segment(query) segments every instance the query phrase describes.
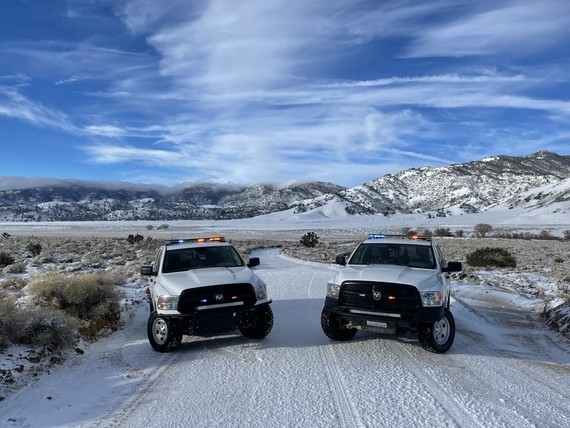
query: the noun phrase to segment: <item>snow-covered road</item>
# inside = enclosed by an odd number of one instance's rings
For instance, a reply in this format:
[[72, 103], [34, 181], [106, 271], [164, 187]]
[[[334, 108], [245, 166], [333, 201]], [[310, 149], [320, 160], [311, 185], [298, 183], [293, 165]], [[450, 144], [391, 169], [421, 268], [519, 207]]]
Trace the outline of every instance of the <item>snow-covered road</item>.
[[541, 326], [535, 315], [517, 305], [512, 294], [493, 291], [474, 284], [454, 284], [455, 301], [452, 307], [457, 326], [456, 342], [447, 354], [438, 355], [425, 352], [414, 337], [380, 336], [361, 332], [350, 342], [334, 343], [321, 332], [319, 320], [327, 281], [333, 274], [333, 267], [297, 262], [281, 257], [276, 250], [263, 250], [258, 253], [263, 263], [255, 270], [267, 282], [275, 318], [274, 330], [262, 341], [248, 340], [236, 334], [209, 338], [185, 338], [182, 348], [171, 354], [158, 354], [152, 350], [146, 339], [146, 304], [131, 312], [123, 330], [87, 348], [87, 352], [0, 402], [0, 426], [13, 427], [81, 426], [120, 427], [368, 427], [451, 426], [570, 427], [570, 344]]

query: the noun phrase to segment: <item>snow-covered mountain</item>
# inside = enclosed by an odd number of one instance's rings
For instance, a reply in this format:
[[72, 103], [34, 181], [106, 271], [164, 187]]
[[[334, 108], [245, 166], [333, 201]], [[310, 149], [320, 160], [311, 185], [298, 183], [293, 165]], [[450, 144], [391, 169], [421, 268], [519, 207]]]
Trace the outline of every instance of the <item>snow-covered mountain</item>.
[[569, 201], [570, 156], [562, 156], [546, 151], [542, 151], [525, 157], [494, 156], [478, 161], [435, 168], [426, 167], [406, 170], [396, 174], [388, 174], [359, 186], [344, 190], [335, 195], [329, 195], [301, 204], [297, 211], [305, 211], [329, 205], [343, 203], [348, 213], [369, 214], [420, 213], [433, 211], [433, 215], [443, 216], [479, 212], [505, 204], [511, 207], [536, 208], [555, 203]]
[[245, 218], [287, 209], [305, 200], [314, 198], [327, 194], [335, 194], [346, 188], [334, 184], [318, 182], [308, 183], [300, 183], [278, 186], [266, 184], [243, 187], [206, 183], [190, 183], [175, 189], [159, 187], [152, 189], [145, 185], [138, 187], [130, 183], [125, 183], [125, 189], [118, 189], [115, 182], [112, 187], [91, 182], [84, 184], [75, 180], [68, 183], [62, 179], [58, 183], [43, 187], [19, 188], [0, 190], [0, 221], [52, 221], [143, 220], [218, 219]]
[[191, 183], [172, 188], [125, 183], [123, 187], [115, 182], [109, 184], [69, 180], [48, 180], [49, 185], [28, 187], [13, 178], [1, 181], [12, 185], [0, 188], [0, 221], [138, 220], [217, 219], [245, 218], [292, 209], [298, 213], [316, 210], [327, 216], [331, 213], [338, 215], [341, 206], [342, 215], [365, 214], [426, 213], [435, 217], [480, 212], [495, 208], [520, 208], [528, 210], [551, 207], [554, 211], [561, 202], [566, 208], [570, 203], [570, 156], [541, 151], [525, 157], [495, 156], [472, 162], [435, 168], [425, 167], [406, 170], [396, 174], [389, 174], [349, 189], [330, 183], [315, 182], [280, 185], [260, 184], [244, 187], [205, 183]]

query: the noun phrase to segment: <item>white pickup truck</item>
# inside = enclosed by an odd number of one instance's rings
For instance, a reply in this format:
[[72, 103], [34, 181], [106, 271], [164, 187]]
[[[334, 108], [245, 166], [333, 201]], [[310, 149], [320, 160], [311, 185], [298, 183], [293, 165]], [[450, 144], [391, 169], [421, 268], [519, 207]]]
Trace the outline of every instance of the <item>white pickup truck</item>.
[[462, 267], [460, 262], [445, 262], [440, 248], [428, 237], [410, 237], [406, 235], [387, 235], [375, 233], [359, 244], [348, 260], [342, 255], [336, 256], [336, 262], [344, 267], [327, 283], [327, 294], [321, 316], [321, 325], [325, 334], [333, 340], [344, 341], [352, 339], [358, 330], [371, 331], [387, 334], [417, 333], [421, 345], [430, 352], [443, 353], [450, 349], [455, 335], [455, 322], [450, 310], [450, 287], [446, 280], [447, 272], [461, 271]]
[[238, 329], [247, 338], [260, 339], [269, 334], [273, 325], [273, 315], [267, 295], [267, 285], [250, 269], [260, 263], [259, 258], [250, 258], [247, 264], [243, 260], [234, 246], [222, 237], [206, 237], [208, 238], [178, 239], [168, 241], [158, 249], [153, 265], [141, 266], [141, 274], [149, 277], [150, 315], [147, 326], [148, 339], [153, 349], [159, 352], [168, 352], [177, 349], [181, 344], [183, 335], [209, 335], [218, 331], [229, 331]]

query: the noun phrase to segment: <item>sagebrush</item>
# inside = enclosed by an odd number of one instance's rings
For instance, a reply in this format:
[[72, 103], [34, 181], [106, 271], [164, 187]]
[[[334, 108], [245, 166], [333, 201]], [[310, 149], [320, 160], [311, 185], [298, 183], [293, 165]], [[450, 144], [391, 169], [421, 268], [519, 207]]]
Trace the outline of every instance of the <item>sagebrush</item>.
[[100, 330], [104, 328], [116, 329], [120, 318], [119, 294], [115, 286], [121, 282], [116, 276], [96, 273], [92, 274], [80, 274], [72, 276], [67, 276], [60, 273], [50, 273], [36, 277], [28, 286], [27, 290], [31, 300], [34, 304], [44, 307], [60, 310], [82, 322], [81, 333], [87, 336], [93, 336]]
[[312, 248], [317, 246], [318, 242], [319, 242], [319, 238], [315, 232], [308, 232], [302, 236], [300, 240], [300, 244], [306, 247]]
[[79, 321], [61, 311], [44, 307], [19, 307], [14, 296], [1, 291], [0, 296], [0, 349], [4, 349], [13, 344], [36, 346], [49, 346], [55, 349], [63, 349], [73, 344], [77, 338], [76, 332], [79, 325]]
[[493, 247], [485, 247], [476, 250], [467, 255], [466, 259], [468, 264], [474, 267], [516, 267], [516, 260], [512, 254], [507, 250], [503, 248]]

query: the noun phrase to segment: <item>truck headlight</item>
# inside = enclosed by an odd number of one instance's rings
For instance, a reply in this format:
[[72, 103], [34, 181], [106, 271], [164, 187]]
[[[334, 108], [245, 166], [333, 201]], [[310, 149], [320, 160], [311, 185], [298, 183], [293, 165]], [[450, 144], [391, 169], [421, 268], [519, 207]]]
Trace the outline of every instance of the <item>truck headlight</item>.
[[340, 291], [340, 285], [333, 283], [328, 283], [327, 286], [327, 291], [326, 295], [327, 297], [336, 298], [338, 299]]
[[264, 284], [259, 284], [255, 286], [254, 287], [255, 295], [257, 301], [262, 300], [266, 300], [267, 298], [267, 294], [266, 285]]
[[429, 291], [427, 292], [421, 292], [422, 305], [425, 307], [435, 307], [442, 306], [445, 296], [445, 291]]
[[159, 295], [157, 301], [157, 309], [164, 310], [177, 310], [179, 296], [161, 295]]

